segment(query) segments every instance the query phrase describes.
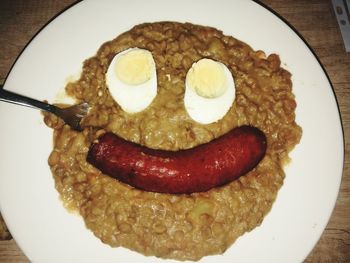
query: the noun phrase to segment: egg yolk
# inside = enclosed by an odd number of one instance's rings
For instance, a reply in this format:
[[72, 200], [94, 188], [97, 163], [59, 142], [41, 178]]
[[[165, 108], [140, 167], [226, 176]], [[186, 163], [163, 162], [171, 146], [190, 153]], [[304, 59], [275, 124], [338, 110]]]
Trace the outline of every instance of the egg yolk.
[[116, 62], [115, 67], [115, 73], [118, 79], [126, 84], [131, 85], [139, 85], [146, 82], [146, 81], [150, 80], [152, 73], [152, 62], [153, 58], [151, 53], [149, 51], [136, 49], [137, 50], [132, 50], [120, 56]]
[[220, 63], [210, 59], [202, 59], [195, 63], [194, 63], [188, 73], [188, 85], [200, 96], [207, 98], [215, 98], [220, 96], [225, 93], [227, 88], [227, 84], [224, 70], [224, 66]]

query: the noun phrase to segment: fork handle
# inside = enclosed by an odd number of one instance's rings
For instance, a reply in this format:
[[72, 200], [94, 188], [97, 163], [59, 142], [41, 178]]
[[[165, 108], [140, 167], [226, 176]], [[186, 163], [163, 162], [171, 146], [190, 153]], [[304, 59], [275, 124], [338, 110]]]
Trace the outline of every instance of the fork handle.
[[56, 113], [57, 111], [57, 107], [53, 105], [48, 104], [22, 95], [5, 90], [4, 90], [2, 86], [0, 86], [0, 101], [2, 101], [15, 104], [29, 107], [44, 110], [52, 113]]

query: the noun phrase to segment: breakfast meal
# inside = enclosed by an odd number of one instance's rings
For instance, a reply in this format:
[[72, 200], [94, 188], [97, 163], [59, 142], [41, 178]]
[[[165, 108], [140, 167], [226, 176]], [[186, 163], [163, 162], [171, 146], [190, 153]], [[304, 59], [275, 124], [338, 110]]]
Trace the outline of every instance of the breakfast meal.
[[222, 254], [242, 235], [260, 225], [272, 206], [285, 177], [284, 166], [290, 161], [289, 153], [301, 139], [302, 131], [295, 121], [296, 102], [292, 90], [291, 74], [282, 68], [279, 56], [275, 54], [265, 55], [264, 51], [255, 51], [248, 45], [211, 27], [175, 22], [156, 22], [138, 25], [102, 45], [94, 56], [85, 61], [80, 78], [66, 85], [65, 92], [78, 103], [87, 102], [91, 108], [81, 123], [82, 131], [74, 131], [60, 119], [52, 114], [44, 113], [44, 122], [54, 130], [54, 145], [48, 160], [55, 182], [55, 186], [66, 208], [81, 215], [87, 228], [104, 243], [114, 247], [124, 247], [148, 256], [179, 260], [198, 260], [207, 255]]

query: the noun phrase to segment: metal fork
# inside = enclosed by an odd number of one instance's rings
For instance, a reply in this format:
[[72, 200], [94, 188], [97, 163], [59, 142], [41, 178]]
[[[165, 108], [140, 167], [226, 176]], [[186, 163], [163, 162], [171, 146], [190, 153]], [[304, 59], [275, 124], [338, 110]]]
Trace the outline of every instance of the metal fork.
[[54, 105], [43, 102], [21, 95], [5, 90], [0, 85], [0, 101], [16, 104], [29, 107], [43, 110], [54, 114], [59, 117], [74, 130], [81, 131], [82, 129], [80, 123], [83, 117], [87, 114], [90, 107], [88, 103], [84, 103], [76, 105], [71, 106], [67, 108], [60, 108]]

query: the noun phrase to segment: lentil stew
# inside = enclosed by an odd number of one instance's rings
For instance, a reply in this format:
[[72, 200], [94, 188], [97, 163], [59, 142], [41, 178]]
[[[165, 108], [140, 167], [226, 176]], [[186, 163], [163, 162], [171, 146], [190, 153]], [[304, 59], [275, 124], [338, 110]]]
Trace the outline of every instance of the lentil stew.
[[[279, 56], [273, 53], [267, 57], [263, 51], [255, 51], [246, 44], [213, 28], [186, 23], [158, 22], [138, 25], [101, 46], [96, 55], [85, 61], [80, 79], [66, 85], [66, 92], [78, 101], [87, 101], [93, 107], [83, 122], [84, 131], [75, 132], [53, 115], [45, 114], [44, 122], [54, 130], [54, 146], [48, 160], [55, 182], [56, 187], [67, 209], [79, 212], [88, 228], [103, 242], [113, 247], [122, 246], [146, 255], [182, 260], [198, 260], [204, 256], [223, 253], [238, 237], [260, 225], [271, 208], [285, 177], [283, 167], [289, 161], [288, 154], [300, 140], [302, 131], [295, 121], [296, 102], [292, 90], [291, 74], [281, 67]], [[127, 140], [155, 149], [174, 150], [187, 149], [212, 140], [241, 125], [252, 125], [263, 131], [267, 137], [268, 147], [264, 158], [255, 169], [229, 184], [200, 193], [177, 195], [154, 193], [135, 189], [103, 174], [85, 161], [90, 144], [104, 132], [112, 132]], [[229, 111], [220, 121], [205, 126], [195, 122], [187, 115], [183, 101], [185, 76], [193, 63], [205, 57], [224, 63], [232, 73], [236, 87], [236, 99]], [[156, 63], [158, 80], [158, 94], [150, 106], [144, 111], [133, 114], [126, 113], [112, 98], [106, 85], [105, 74], [110, 62], [117, 53], [133, 46], [151, 51]]]

